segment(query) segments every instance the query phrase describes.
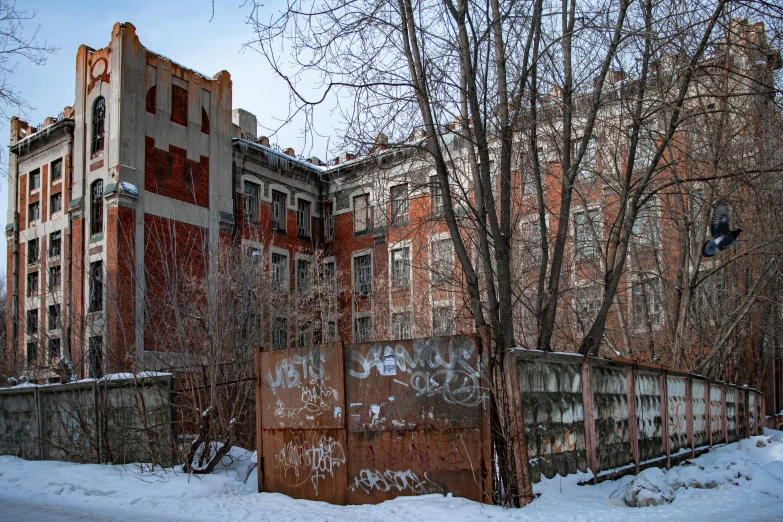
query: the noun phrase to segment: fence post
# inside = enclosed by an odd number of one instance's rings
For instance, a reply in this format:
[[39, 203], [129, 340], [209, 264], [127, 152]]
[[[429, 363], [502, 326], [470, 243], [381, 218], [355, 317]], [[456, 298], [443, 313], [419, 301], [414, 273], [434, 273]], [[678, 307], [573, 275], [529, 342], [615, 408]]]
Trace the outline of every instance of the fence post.
[[725, 385], [721, 385], [721, 396], [722, 418], [722, 424], [723, 442], [727, 444], [728, 442], [728, 430], [727, 413], [726, 394], [726, 390]]
[[508, 354], [505, 362], [507, 394], [510, 399], [513, 419], [513, 427], [512, 444], [514, 455], [514, 462], [518, 480], [520, 508], [534, 500], [528, 460], [528, 456], [525, 432], [523, 410], [517, 364], [516, 358]]
[[671, 466], [670, 457], [669, 428], [669, 411], [668, 400], [667, 377], [667, 372], [662, 369], [659, 377], [660, 387], [661, 414], [662, 432], [662, 443], [664, 452], [666, 456], [666, 467], [668, 470]]
[[713, 445], [712, 432], [712, 421], [711, 388], [711, 381], [705, 381], [705, 428], [706, 442], [710, 447]]
[[685, 392], [686, 396], [685, 398], [686, 402], [686, 422], [687, 440], [692, 452], [692, 458], [695, 458], [694, 433], [693, 397], [693, 379], [691, 374], [686, 377], [686, 388]]
[[583, 407], [585, 430], [586, 461], [588, 469], [592, 470], [595, 478], [598, 473], [597, 464], [595, 430], [594, 405], [594, 400], [591, 376], [591, 362], [590, 357], [585, 357], [582, 366], [581, 372], [583, 400]]
[[33, 388], [36, 412], [36, 419], [38, 435], [38, 460], [44, 460], [44, 436], [43, 423], [41, 399], [41, 395], [38, 387]]
[[639, 474], [639, 461], [638, 434], [638, 427], [636, 415], [635, 370], [635, 363], [626, 368], [626, 379], [627, 393], [628, 409], [629, 443], [631, 456], [634, 462], [635, 474]]
[[265, 492], [264, 485], [264, 475], [263, 470], [264, 466], [263, 445], [262, 400], [261, 398], [262, 392], [261, 377], [262, 373], [261, 362], [261, 347], [259, 346], [254, 350], [255, 366], [254, 370], [255, 380], [255, 403], [257, 459], [258, 487], [258, 493]]

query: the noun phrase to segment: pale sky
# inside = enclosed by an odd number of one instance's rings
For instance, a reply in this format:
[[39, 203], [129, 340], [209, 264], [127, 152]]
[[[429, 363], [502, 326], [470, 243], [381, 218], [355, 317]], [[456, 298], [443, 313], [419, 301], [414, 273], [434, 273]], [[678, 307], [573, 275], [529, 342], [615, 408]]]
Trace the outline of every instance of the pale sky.
[[[233, 107], [245, 109], [255, 114], [260, 125], [269, 128], [277, 128], [288, 113], [289, 101], [287, 86], [281, 79], [275, 77], [262, 57], [253, 51], [242, 49], [242, 45], [253, 38], [252, 28], [244, 23], [253, 6], [243, 4], [245, 0], [215, 1], [215, 12], [213, 20], [210, 0], [126, 0], [122, 2], [100, 1], [43, 1], [17, 0], [17, 9], [37, 9], [38, 14], [28, 27], [40, 24], [40, 36], [61, 49], [41, 66], [24, 63], [19, 64], [13, 83], [34, 109], [20, 116], [34, 126], [42, 122], [46, 116], [57, 116], [65, 106], [74, 104], [76, 51], [82, 43], [97, 49], [108, 45], [114, 22], [132, 22], [142, 45], [183, 65], [210, 76], [222, 70], [230, 71], [233, 84]], [[313, 148], [304, 151], [303, 124], [301, 120], [287, 125], [272, 141], [283, 147], [293, 147], [296, 152], [328, 159], [326, 137], [317, 138]], [[332, 121], [326, 109], [316, 114], [316, 127], [323, 136], [334, 135], [337, 122]], [[6, 217], [8, 192], [6, 178], [0, 178], [0, 216]], [[6, 145], [9, 137], [8, 122], [3, 118], [0, 122], [0, 135]], [[271, 15], [277, 8], [279, 0], [269, 0], [264, 8]], [[0, 252], [5, 260], [6, 242], [1, 240]], [[7, 161], [7, 145], [3, 155], [3, 161]], [[259, 127], [259, 134], [270, 134], [263, 129]]]

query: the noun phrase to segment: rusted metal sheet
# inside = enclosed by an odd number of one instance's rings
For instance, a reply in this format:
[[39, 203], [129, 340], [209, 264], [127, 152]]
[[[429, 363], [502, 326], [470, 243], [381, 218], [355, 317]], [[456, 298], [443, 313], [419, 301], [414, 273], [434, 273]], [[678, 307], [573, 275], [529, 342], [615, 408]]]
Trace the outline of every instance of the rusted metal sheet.
[[486, 371], [486, 356], [476, 335], [456, 336], [350, 345], [345, 350], [347, 421], [349, 460], [348, 497], [350, 503], [380, 502], [403, 495], [416, 495], [435, 492], [450, 493], [480, 501], [491, 501], [491, 442], [488, 413], [489, 389]]
[[627, 376], [624, 368], [601, 367], [594, 364], [592, 370], [595, 429], [597, 448], [596, 453], [598, 471], [608, 470], [623, 466], [633, 462], [629, 441], [629, 419], [627, 385]]
[[581, 364], [582, 358], [565, 356], [551, 357], [545, 361], [518, 358], [517, 362], [520, 387], [531, 480], [538, 483], [541, 475], [552, 479], [556, 474], [565, 475], [587, 470]]
[[347, 459], [345, 431], [341, 429], [314, 429], [310, 430], [286, 429], [264, 429], [262, 446], [265, 485], [266, 491], [282, 493], [295, 498], [317, 500], [338, 504], [347, 504]]
[[467, 335], [353, 345], [346, 347], [347, 402], [349, 431], [368, 430], [375, 431], [429, 429], [443, 429], [481, 426], [482, 413], [489, 397], [485, 371], [486, 363], [479, 354], [476, 337]]
[[706, 392], [705, 387], [709, 384], [704, 381], [697, 379], [692, 379], [692, 392], [693, 432], [693, 444], [695, 448], [702, 447], [708, 445], [707, 418]]
[[666, 380], [667, 389], [668, 437], [670, 454], [673, 455], [679, 452], [683, 448], [687, 448], [688, 444], [687, 435], [688, 431], [686, 409], [686, 389], [687, 381], [685, 377], [667, 375]]
[[463, 429], [375, 431], [348, 432], [348, 441], [350, 457], [348, 463], [348, 504], [379, 503], [399, 496], [437, 493], [454, 495], [482, 502], [492, 501], [490, 492], [480, 486], [490, 473], [489, 460], [480, 458], [485, 447], [484, 438], [480, 428]]
[[663, 442], [663, 423], [661, 415], [661, 396], [660, 375], [655, 373], [639, 372], [636, 377], [635, 389], [637, 425], [638, 429], [640, 461], [643, 462], [666, 454]]
[[736, 395], [736, 391], [733, 387], [727, 386], [725, 388], [725, 400], [726, 422], [726, 442], [733, 442], [737, 440], [737, 429], [738, 425], [737, 418]]
[[257, 411], [260, 418], [259, 443], [261, 458], [259, 489], [266, 491], [283, 493], [293, 497], [342, 504], [347, 503], [347, 476], [346, 461], [344, 381], [344, 352], [342, 343], [258, 353], [258, 390], [260, 395]]
[[344, 410], [343, 348], [341, 342], [326, 345], [260, 353], [260, 374], [262, 413], [262, 429], [306, 429], [325, 428], [337, 429], [344, 427]]

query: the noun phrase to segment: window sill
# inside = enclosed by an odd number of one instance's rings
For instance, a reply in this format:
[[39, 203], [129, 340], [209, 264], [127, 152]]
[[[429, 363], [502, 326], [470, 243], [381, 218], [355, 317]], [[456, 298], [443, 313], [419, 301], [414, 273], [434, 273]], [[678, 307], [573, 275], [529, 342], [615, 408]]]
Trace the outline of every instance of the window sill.
[[38, 188], [30, 190], [30, 196], [36, 195], [40, 193], [40, 188]]
[[103, 155], [103, 149], [100, 150], [95, 152], [91, 154], [91, 160], [97, 159]]
[[40, 223], [40, 220], [33, 220], [28, 223], [28, 228], [30, 228], [36, 226]]
[[50, 266], [59, 264], [61, 259], [61, 254], [56, 254], [58, 255], [53, 255], [48, 258], [47, 260]]
[[52, 186], [59, 185], [63, 184], [62, 183], [62, 176], [59, 176], [61, 177], [52, 180], [51, 183]]
[[59, 211], [52, 213], [50, 217], [50, 220], [53, 220], [62, 217], [62, 212], [60, 209]]

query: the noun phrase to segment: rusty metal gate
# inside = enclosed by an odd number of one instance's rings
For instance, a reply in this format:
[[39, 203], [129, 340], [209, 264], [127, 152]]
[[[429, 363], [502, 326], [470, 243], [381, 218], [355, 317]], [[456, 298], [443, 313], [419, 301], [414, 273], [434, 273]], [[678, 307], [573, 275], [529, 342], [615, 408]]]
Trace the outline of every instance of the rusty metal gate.
[[270, 352], [259, 352], [257, 392], [259, 467], [259, 491], [281, 492], [293, 497], [343, 504], [375, 503], [405, 495], [445, 493], [491, 503], [491, 451], [485, 354], [478, 336], [467, 335], [349, 345], [340, 343]]

